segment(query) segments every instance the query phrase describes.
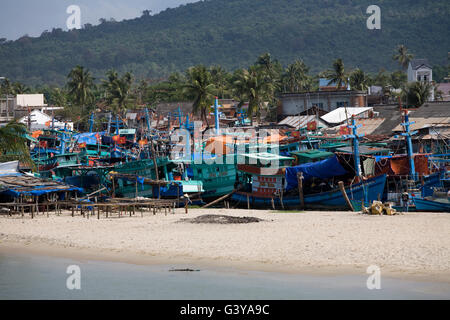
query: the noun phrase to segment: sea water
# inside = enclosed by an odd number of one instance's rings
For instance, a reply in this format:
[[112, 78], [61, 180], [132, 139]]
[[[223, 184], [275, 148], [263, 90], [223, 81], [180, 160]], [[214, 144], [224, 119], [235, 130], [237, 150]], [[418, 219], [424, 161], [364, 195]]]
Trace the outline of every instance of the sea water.
[[[369, 299], [450, 299], [450, 284], [444, 283], [403, 280], [385, 277], [381, 277], [381, 289], [368, 290], [366, 283], [369, 275], [305, 275], [250, 271], [222, 268], [181, 265], [138, 265], [114, 262], [94, 261], [84, 261], [30, 254], [0, 253], [0, 299], [185, 299], [189, 300], [202, 299]], [[78, 266], [80, 273], [79, 281], [80, 289], [68, 290], [67, 279], [73, 275], [66, 272], [70, 265]], [[186, 268], [198, 269], [200, 271], [186, 272], [174, 272], [169, 270]]]

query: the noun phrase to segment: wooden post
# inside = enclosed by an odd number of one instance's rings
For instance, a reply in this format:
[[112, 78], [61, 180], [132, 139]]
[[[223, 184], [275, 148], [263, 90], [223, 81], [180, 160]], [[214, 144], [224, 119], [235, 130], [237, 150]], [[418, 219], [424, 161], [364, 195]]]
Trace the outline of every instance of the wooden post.
[[297, 174], [298, 186], [301, 209], [303, 210], [305, 208], [304, 201], [303, 184], [303, 172], [298, 172]]
[[249, 199], [249, 195], [247, 192], [247, 206], [249, 210], [250, 208], [250, 203]]
[[115, 180], [113, 175], [112, 180], [112, 198], [115, 198]]
[[[150, 142], [152, 155], [153, 165], [154, 163], [155, 176], [155, 180], [159, 180], [159, 174], [158, 170], [156, 154], [155, 149], [153, 144], [153, 140], [150, 134]], [[158, 187], [158, 194], [160, 194], [159, 184]]]
[[283, 201], [283, 191], [281, 190], [279, 190], [280, 200], [281, 205], [283, 210], [285, 209]]
[[347, 195], [345, 190], [344, 183], [341, 181], [339, 181], [338, 184], [342, 194], [347, 204], [353, 212], [354, 211], [355, 211]]
[[179, 208], [180, 205], [180, 186], [177, 182], [177, 202]]

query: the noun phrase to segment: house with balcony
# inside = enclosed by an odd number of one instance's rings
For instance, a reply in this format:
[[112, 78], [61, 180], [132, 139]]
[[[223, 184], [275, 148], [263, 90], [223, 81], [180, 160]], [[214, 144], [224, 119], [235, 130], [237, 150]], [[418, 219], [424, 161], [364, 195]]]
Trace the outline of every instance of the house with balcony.
[[[433, 79], [433, 75], [432, 68], [431, 64], [429, 63], [427, 59], [414, 59], [409, 62], [407, 71], [408, 83], [415, 82], [427, 82], [432, 83]], [[430, 97], [430, 101], [434, 101], [434, 91], [432, 88]]]

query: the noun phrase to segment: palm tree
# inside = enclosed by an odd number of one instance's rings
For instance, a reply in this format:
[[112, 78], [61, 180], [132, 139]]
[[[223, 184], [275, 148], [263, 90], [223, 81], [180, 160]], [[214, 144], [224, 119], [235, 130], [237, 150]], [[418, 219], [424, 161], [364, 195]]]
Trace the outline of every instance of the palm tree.
[[209, 71], [210, 71], [212, 77], [212, 81], [217, 90], [218, 97], [223, 99], [225, 96], [229, 97], [229, 84], [230, 74], [224, 69], [220, 66], [212, 66]]
[[412, 105], [416, 107], [420, 107], [422, 105], [430, 98], [431, 94], [431, 90], [433, 90], [433, 87], [431, 83], [427, 82], [417, 81], [419, 82], [414, 82], [410, 84], [404, 89], [403, 96], [405, 98], [408, 105]]
[[2, 94], [8, 95], [13, 93], [12, 90], [12, 86], [8, 78], [4, 78], [2, 82], [1, 81], [0, 92]]
[[67, 93], [63, 90], [59, 88], [53, 88], [51, 91], [50, 102], [56, 106], [59, 107], [65, 107], [67, 104]]
[[397, 48], [396, 54], [394, 54], [393, 59], [393, 60], [398, 61], [398, 62], [402, 67], [405, 71], [408, 67], [409, 63], [413, 58], [413, 55], [409, 53], [408, 54], [408, 49], [403, 45], [399, 45]]
[[398, 89], [403, 87], [407, 82], [407, 74], [402, 71], [394, 71], [396, 72], [392, 72], [390, 76], [390, 83], [394, 89]]
[[92, 90], [94, 86], [93, 78], [89, 70], [85, 70], [83, 66], [77, 66], [71, 70], [68, 76], [68, 81], [67, 85], [69, 94], [75, 104], [76, 105], [81, 108], [81, 113], [83, 116], [85, 106], [93, 102], [93, 95]]
[[435, 83], [433, 86], [435, 100], [438, 101], [443, 101], [444, 97], [443, 98], [444, 93], [443, 91], [439, 89], [439, 88]]
[[247, 113], [251, 120], [253, 115], [256, 115], [258, 119], [260, 119], [261, 111], [264, 106], [266, 101], [271, 101], [274, 97], [274, 92], [275, 86], [257, 66], [251, 66], [248, 70], [244, 69], [237, 72], [235, 76], [234, 86], [236, 98], [240, 100], [239, 107], [247, 100], [248, 102], [248, 108]]
[[369, 79], [367, 75], [361, 69], [357, 68], [350, 74], [350, 84], [352, 88], [358, 90], [362, 91], [366, 91], [368, 89], [369, 83]]
[[277, 60], [273, 60], [270, 53], [265, 53], [258, 57], [254, 67], [258, 68], [258, 72], [263, 74], [267, 81], [271, 82], [275, 90], [279, 89], [281, 85], [280, 79], [281, 81], [282, 66]]
[[213, 82], [211, 73], [204, 65], [199, 65], [194, 67], [189, 68], [186, 73], [186, 82], [183, 86], [184, 93], [188, 95], [193, 101], [193, 111], [196, 115], [200, 111], [202, 119], [204, 119], [208, 127], [210, 126], [207, 120], [207, 114], [208, 108], [212, 105], [214, 97], [216, 93], [216, 88]]
[[144, 102], [144, 98], [148, 87], [148, 83], [146, 80], [142, 79], [139, 84], [136, 88], [136, 90], [137, 102], [142, 105]]
[[33, 166], [33, 163], [31, 159], [28, 146], [26, 144], [26, 139], [25, 137], [28, 132], [26, 127], [22, 124], [14, 121], [7, 124], [6, 126], [0, 127], [0, 162], [18, 160], [27, 164]]
[[133, 104], [133, 100], [130, 96], [130, 90], [132, 82], [132, 78], [131, 73], [127, 72], [121, 78], [116, 80], [114, 88], [111, 93], [113, 97], [112, 104], [113, 110], [117, 113], [124, 114], [127, 109]]
[[17, 95], [18, 94], [24, 94], [29, 93], [31, 92], [30, 88], [29, 88], [25, 85], [24, 84], [19, 82], [14, 82], [12, 86], [12, 90], [11, 90], [13, 94]]
[[125, 73], [122, 77], [119, 77], [116, 71], [110, 69], [107, 73], [108, 80], [103, 80], [103, 87], [105, 88], [106, 96], [107, 101], [114, 112], [121, 115], [124, 115], [125, 111], [130, 107], [134, 100], [130, 96], [130, 91], [132, 83], [132, 76], [130, 72]]
[[339, 90], [343, 87], [347, 85], [348, 81], [347, 75], [345, 71], [344, 64], [341, 58], [337, 58], [333, 63], [333, 68], [330, 70], [326, 70], [325, 74], [328, 80], [329, 80], [328, 85], [331, 85], [332, 83], [336, 83], [336, 88]]
[[257, 58], [256, 65], [258, 65], [262, 66], [265, 70], [267, 72], [270, 74], [271, 73], [274, 71], [274, 63], [271, 57], [270, 53], [264, 53]]
[[309, 86], [309, 79], [308, 75], [309, 69], [302, 60], [297, 60], [288, 66], [285, 70], [285, 72], [282, 77], [282, 81], [285, 87], [287, 86], [290, 92], [299, 92], [307, 90]]
[[106, 98], [107, 103], [111, 106], [113, 97], [109, 94], [113, 91], [114, 86], [114, 82], [119, 79], [118, 72], [113, 69], [106, 71], [107, 80], [101, 80], [102, 84], [101, 85], [104, 91], [103, 93], [105, 98]]

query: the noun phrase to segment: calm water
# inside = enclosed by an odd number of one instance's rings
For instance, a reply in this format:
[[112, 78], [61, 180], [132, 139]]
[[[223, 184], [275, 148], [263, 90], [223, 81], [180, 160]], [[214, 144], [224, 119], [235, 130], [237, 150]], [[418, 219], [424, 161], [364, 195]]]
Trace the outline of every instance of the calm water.
[[[23, 254], [0, 254], [0, 299], [189, 299], [328, 299], [450, 299], [450, 285], [445, 283], [415, 282], [382, 277], [381, 290], [367, 290], [366, 285], [367, 275], [356, 276], [325, 276], [293, 275], [250, 271], [246, 272], [229, 269], [216, 269], [185, 265], [168, 265], [146, 266], [112, 262], [90, 261], [80, 261], [61, 258]], [[67, 290], [66, 285], [66, 270], [69, 265], [78, 265], [81, 270], [81, 290]], [[200, 272], [168, 272], [173, 268], [187, 268], [200, 269]]]

